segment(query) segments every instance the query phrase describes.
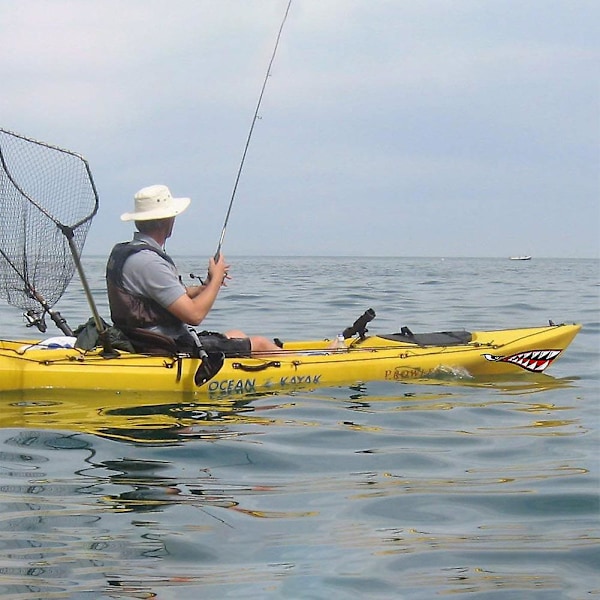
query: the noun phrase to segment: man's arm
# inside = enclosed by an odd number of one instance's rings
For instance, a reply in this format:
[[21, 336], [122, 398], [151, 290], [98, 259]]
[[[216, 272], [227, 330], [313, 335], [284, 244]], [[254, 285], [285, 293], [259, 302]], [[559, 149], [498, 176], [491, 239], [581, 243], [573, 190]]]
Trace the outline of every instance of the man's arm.
[[196, 286], [192, 286], [186, 287], [186, 293], [188, 297], [192, 299], [194, 298], [201, 293], [206, 288], [206, 284], [201, 284], [203, 285]]

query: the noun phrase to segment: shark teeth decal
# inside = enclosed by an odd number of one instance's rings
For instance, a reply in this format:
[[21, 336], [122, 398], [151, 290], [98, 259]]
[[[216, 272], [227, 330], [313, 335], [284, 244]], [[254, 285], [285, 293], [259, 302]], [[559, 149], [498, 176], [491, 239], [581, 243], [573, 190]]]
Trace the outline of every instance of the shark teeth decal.
[[530, 350], [507, 356], [501, 356], [489, 354], [482, 354], [486, 360], [496, 362], [504, 362], [514, 364], [528, 371], [538, 373], [543, 372], [560, 354], [562, 350]]

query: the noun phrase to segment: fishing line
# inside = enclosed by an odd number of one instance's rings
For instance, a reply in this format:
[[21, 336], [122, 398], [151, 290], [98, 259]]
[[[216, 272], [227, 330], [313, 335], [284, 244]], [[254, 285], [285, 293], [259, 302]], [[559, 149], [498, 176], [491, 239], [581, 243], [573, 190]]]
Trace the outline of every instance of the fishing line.
[[219, 258], [222, 245], [224, 240], [226, 229], [236, 193], [247, 153], [256, 121], [257, 121], [260, 107], [267, 83], [278, 47], [284, 25], [287, 19], [292, 0], [289, 0], [288, 4], [277, 35], [276, 41], [264, 80], [252, 121], [248, 136], [246, 141], [241, 160], [235, 181], [231, 197], [216, 251], [214, 257], [216, 262]]

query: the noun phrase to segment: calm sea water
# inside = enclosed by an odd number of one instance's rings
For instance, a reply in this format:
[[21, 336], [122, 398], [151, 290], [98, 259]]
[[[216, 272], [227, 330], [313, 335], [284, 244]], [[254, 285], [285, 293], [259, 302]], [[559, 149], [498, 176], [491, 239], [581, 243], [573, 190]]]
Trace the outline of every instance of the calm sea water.
[[[582, 322], [584, 329], [546, 377], [525, 376], [495, 384], [461, 380], [374, 383], [252, 398], [210, 405], [192, 397], [73, 394], [0, 395], [0, 593], [5, 599], [245, 598], [276, 599], [425, 598], [580, 599], [600, 596], [600, 422], [600, 268], [597, 260], [537, 260], [517, 262], [504, 259], [232, 258], [234, 277], [205, 324], [210, 329], [238, 328], [282, 339], [332, 337], [371, 306], [377, 313], [370, 332], [389, 333], [406, 324], [414, 331], [528, 326], [556, 322]], [[90, 315], [80, 285], [74, 282], [58, 308], [74, 327]], [[103, 288], [103, 260], [90, 258], [84, 264], [102, 315], [108, 316]], [[3, 337], [29, 336], [16, 309], [0, 307], [0, 330]], [[180, 259], [181, 272], [204, 272], [206, 259]]]

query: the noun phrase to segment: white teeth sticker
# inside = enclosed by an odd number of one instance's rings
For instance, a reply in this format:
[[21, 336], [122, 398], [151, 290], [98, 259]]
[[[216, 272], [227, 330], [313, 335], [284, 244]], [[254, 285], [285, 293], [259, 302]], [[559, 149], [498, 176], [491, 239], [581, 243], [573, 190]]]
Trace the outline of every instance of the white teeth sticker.
[[496, 362], [506, 362], [517, 365], [530, 372], [543, 372], [560, 354], [562, 350], [554, 350], [547, 349], [543, 350], [535, 350], [527, 351], [508, 356], [501, 356], [489, 354], [482, 354], [486, 360]]

